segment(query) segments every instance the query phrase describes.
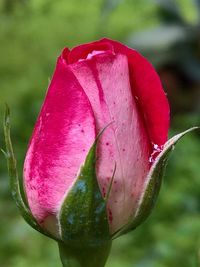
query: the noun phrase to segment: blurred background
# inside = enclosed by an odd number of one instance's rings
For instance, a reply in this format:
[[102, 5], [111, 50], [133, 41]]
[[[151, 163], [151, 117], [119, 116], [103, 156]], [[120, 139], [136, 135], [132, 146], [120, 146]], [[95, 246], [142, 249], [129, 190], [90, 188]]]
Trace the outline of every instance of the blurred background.
[[[70, 47], [106, 36], [120, 41], [139, 50], [152, 62], [159, 73], [171, 104], [171, 135], [194, 125], [200, 125], [200, 1], [186, 0], [71, 0], [0, 0], [0, 118], [2, 122], [3, 102], [8, 102], [12, 112], [12, 136], [20, 174], [21, 176], [24, 157], [29, 139], [47, 87], [55, 65], [56, 58], [64, 46]], [[178, 145], [169, 162], [164, 181], [156, 207], [148, 220], [135, 231], [118, 239], [114, 242], [112, 253], [106, 267], [195, 267], [200, 266], [200, 135], [196, 132], [184, 138]], [[11, 198], [5, 160], [2, 154], [0, 160], [0, 267], [57, 267], [61, 266], [58, 255], [57, 247], [55, 243], [30, 228], [20, 216], [14, 203]], [[0, 134], [0, 146], [4, 147], [2, 128]]]

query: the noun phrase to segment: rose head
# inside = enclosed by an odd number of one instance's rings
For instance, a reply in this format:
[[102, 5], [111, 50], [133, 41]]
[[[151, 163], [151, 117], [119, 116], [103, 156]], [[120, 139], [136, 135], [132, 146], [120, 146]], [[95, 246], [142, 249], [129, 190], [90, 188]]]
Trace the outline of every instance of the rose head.
[[[123, 228], [136, 214], [140, 200], [146, 186], [146, 180], [152, 164], [158, 155], [167, 139], [169, 124], [169, 108], [167, 99], [163, 90], [158, 76], [149, 62], [137, 52], [117, 42], [105, 39], [99, 41], [79, 46], [71, 50], [65, 48], [58, 59], [56, 68], [30, 142], [24, 165], [24, 185], [29, 207], [34, 217], [40, 225], [49, 231], [56, 231], [59, 237], [59, 229], [54, 229], [59, 223], [58, 215], [65, 200], [80, 174], [81, 166], [83, 166], [90, 149], [94, 143], [99, 132], [106, 127], [99, 139], [96, 152], [96, 176], [102, 197], [105, 198], [110, 186], [110, 191], [106, 206], [106, 211], [111, 235]], [[73, 215], [67, 219], [73, 223]], [[83, 185], [82, 191], [86, 190]]]
[[25, 220], [36, 230], [58, 241], [63, 266], [83, 267], [102, 267], [107, 259], [112, 239], [135, 228], [145, 220], [150, 213], [158, 195], [166, 162], [170, 152], [179, 139], [187, 133], [197, 128], [192, 128], [167, 140], [169, 124], [169, 105], [158, 76], [150, 63], [137, 52], [115, 41], [104, 39], [76, 47], [71, 50], [65, 48], [58, 59], [55, 71], [33, 133], [24, 163], [24, 187], [28, 205], [22, 198], [10, 136], [9, 108], [6, 108], [4, 128], [6, 147], [5, 155], [7, 159], [13, 197]]

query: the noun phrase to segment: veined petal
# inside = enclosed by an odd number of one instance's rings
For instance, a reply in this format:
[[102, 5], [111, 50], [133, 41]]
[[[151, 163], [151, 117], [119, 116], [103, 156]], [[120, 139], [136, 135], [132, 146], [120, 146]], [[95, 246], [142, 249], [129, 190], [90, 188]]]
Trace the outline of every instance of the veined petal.
[[30, 142], [24, 165], [24, 184], [29, 206], [35, 218], [41, 223], [49, 216], [56, 215], [63, 199], [66, 193], [70, 188], [77, 177], [81, 165], [84, 161], [87, 154], [95, 139], [95, 126], [93, 113], [88, 98], [74, 75], [69, 69], [65, 61], [60, 57], [58, 61], [54, 75], [48, 90], [47, 95], [35, 127], [33, 135]]
[[174, 149], [176, 144], [186, 135], [191, 132], [198, 129], [199, 131], [200, 127], [193, 127], [185, 131], [174, 136], [165, 143], [162, 152], [160, 153], [151, 167], [149, 172], [145, 180], [143, 187], [143, 191], [140, 198], [137, 209], [133, 217], [132, 217], [127, 225], [123, 225], [125, 226], [112, 237], [115, 238], [132, 230], [139, 226], [150, 214], [156, 202], [160, 189], [163, 177], [164, 172], [167, 164], [168, 159], [171, 153]]
[[148, 132], [152, 145], [156, 145], [161, 146], [167, 141], [169, 125], [170, 118], [169, 117], [169, 104], [167, 98], [163, 89], [158, 75], [151, 64], [141, 55], [136, 51], [118, 42], [104, 38], [100, 42], [104, 43], [107, 42], [113, 45], [115, 53], [125, 54], [128, 58], [130, 77], [130, 81], [132, 89], [133, 94], [140, 107], [140, 111], [143, 115], [145, 123], [146, 128]]
[[142, 185], [149, 169], [150, 143], [143, 122], [132, 94], [129, 79], [128, 61], [126, 56], [121, 54], [115, 55], [109, 51], [104, 53], [93, 56], [90, 60], [86, 60], [69, 65], [69, 66], [84, 89], [90, 101], [96, 121], [98, 131], [102, 130], [105, 126], [111, 123], [101, 137], [98, 146], [97, 176], [103, 195], [107, 192], [116, 162], [116, 170], [114, 180], [107, 207], [110, 224], [111, 232], [114, 232], [127, 222], [133, 213], [136, 203], [140, 196]]

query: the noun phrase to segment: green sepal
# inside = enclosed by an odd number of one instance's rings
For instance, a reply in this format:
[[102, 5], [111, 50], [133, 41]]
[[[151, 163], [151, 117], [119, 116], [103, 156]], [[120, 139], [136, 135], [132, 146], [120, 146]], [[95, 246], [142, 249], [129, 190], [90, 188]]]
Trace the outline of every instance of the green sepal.
[[98, 247], [110, 241], [110, 237], [109, 226], [106, 209], [106, 202], [101, 193], [97, 180], [95, 168], [96, 162], [96, 151], [97, 139], [89, 151], [84, 164], [81, 168], [80, 173], [77, 179], [64, 200], [60, 210], [59, 217], [60, 228], [61, 234], [61, 238], [63, 242], [71, 247]]
[[2, 151], [6, 158], [7, 162], [8, 171], [10, 179], [10, 184], [12, 195], [13, 198], [22, 216], [29, 225], [36, 230], [45, 235], [49, 237], [58, 240], [42, 228], [37, 222], [33, 216], [29, 208], [24, 201], [22, 195], [18, 176], [16, 159], [15, 158], [11, 140], [10, 131], [10, 112], [9, 108], [6, 104], [5, 107], [5, 112], [3, 124], [5, 141], [6, 149], [6, 151], [2, 150]]
[[184, 136], [192, 131], [199, 129], [200, 129], [199, 127], [193, 127], [181, 133], [176, 135], [170, 139], [166, 142], [162, 151], [156, 159], [151, 168], [147, 177], [146, 181], [146, 185], [142, 195], [140, 199], [138, 207], [134, 216], [127, 225], [126, 225], [116, 233], [113, 236], [113, 238], [117, 238], [117, 237], [126, 233], [134, 229], [142, 223], [150, 214], [154, 206], [158, 196], [160, 189], [164, 172], [166, 167], [169, 156], [171, 151], [174, 150], [176, 143]]

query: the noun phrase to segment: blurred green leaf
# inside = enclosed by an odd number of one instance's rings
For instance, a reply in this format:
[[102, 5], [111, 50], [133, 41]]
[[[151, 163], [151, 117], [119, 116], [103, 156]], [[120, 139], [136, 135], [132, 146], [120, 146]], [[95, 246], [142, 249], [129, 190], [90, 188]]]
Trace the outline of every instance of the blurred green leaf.
[[110, 15], [114, 9], [118, 7], [119, 5], [125, 1], [126, 0], [104, 0], [101, 8], [101, 13], [103, 17], [106, 17]]
[[160, 15], [161, 20], [167, 23], [183, 23], [184, 25], [184, 20], [182, 16], [181, 11], [176, 1], [172, 0], [155, 0], [158, 6], [158, 11]]

